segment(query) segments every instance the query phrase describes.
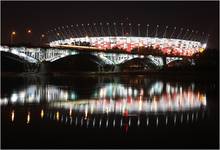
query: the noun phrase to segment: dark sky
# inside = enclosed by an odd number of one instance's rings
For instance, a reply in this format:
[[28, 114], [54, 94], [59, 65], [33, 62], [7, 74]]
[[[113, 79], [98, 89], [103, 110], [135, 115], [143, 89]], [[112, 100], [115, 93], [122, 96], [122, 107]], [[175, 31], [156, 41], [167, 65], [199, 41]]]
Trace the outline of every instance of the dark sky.
[[[33, 32], [32, 35], [32, 40], [35, 44], [40, 42], [40, 35], [45, 32], [59, 26], [80, 23], [109, 22], [129, 22], [135, 24], [147, 24], [154, 25], [158, 24], [162, 26], [168, 25], [173, 28], [175, 26], [178, 28], [193, 29], [202, 32], [209, 33], [210, 35], [208, 46], [210, 48], [218, 48], [219, 41], [218, 37], [219, 29], [219, 2], [189, 2], [158, 2], [115, 2], [73, 2], [39, 2], [1, 2], [1, 40], [2, 44], [7, 44], [10, 40], [10, 32], [13, 30], [17, 31], [16, 42], [22, 42], [28, 37], [25, 33], [27, 28], [31, 28]], [[128, 21], [124, 18], [128, 18]]]

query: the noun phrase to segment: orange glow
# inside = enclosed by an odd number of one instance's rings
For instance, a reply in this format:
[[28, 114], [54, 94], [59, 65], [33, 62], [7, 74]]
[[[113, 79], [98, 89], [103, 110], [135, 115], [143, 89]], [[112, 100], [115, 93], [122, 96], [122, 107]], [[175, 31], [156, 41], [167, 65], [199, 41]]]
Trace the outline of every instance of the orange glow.
[[203, 48], [199, 48], [199, 52], [201, 53], [204, 52], [205, 49]]
[[202, 94], [200, 95], [199, 96], [199, 100], [203, 103], [201, 104], [206, 105], [206, 96]]
[[126, 109], [123, 114], [123, 116], [128, 117], [128, 110]]
[[10, 34], [12, 35], [16, 35], [16, 32], [14, 31]]
[[29, 33], [31, 33], [33, 32], [29, 29], [28, 28], [27, 33], [31, 34]]
[[56, 119], [59, 120], [59, 112], [56, 112]]
[[44, 116], [44, 112], [42, 108], [41, 113], [41, 118], [45, 117]]
[[14, 109], [11, 114], [11, 121], [14, 122], [14, 120], [15, 114]]
[[69, 113], [70, 117], [72, 114], [72, 108], [70, 108]]
[[28, 112], [27, 118], [27, 122], [25, 123], [29, 124], [30, 122], [30, 112]]

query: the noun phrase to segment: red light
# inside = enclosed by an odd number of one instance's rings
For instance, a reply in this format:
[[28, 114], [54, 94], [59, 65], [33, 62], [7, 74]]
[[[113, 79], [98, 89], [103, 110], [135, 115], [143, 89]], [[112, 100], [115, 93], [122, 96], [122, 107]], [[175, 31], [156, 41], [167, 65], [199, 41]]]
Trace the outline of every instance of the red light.
[[128, 117], [128, 110], [125, 110], [123, 116]]

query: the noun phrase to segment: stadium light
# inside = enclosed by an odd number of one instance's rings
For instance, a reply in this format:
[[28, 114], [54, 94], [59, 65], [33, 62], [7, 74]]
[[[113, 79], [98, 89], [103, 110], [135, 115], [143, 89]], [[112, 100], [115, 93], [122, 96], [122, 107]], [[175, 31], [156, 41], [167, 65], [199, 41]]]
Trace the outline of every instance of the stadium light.
[[[189, 29], [185, 30], [188, 32], [183, 34], [183, 28], [180, 28], [179, 33], [175, 34], [177, 27], [174, 27], [170, 37], [167, 36], [167, 29], [171, 27], [165, 25], [165, 29], [164, 33], [159, 35], [159, 25], [156, 25], [156, 35], [153, 37], [149, 37], [148, 35], [150, 31], [148, 31], [149, 23], [143, 27], [147, 27], [146, 36], [144, 37], [140, 37], [140, 29], [141, 24], [137, 24], [138, 30], [138, 37], [135, 32], [131, 35], [132, 29], [132, 24], [130, 23], [128, 24], [130, 29], [130, 33], [126, 32], [124, 27], [124, 23], [119, 23], [120, 27], [116, 26], [116, 22], [113, 22], [113, 26], [114, 34], [111, 33], [111, 27], [109, 22], [105, 23], [100, 22], [98, 23], [93, 23], [94, 27], [94, 32], [89, 27], [89, 33], [91, 32], [91, 34], [83, 34], [74, 38], [68, 38], [61, 40], [57, 40], [50, 42], [50, 46], [54, 47], [66, 44], [67, 43], [74, 43], [77, 41], [84, 42], [82, 41], [88, 42], [89, 37], [90, 46], [96, 48], [105, 50], [106, 49], [110, 49], [113, 47], [117, 47], [125, 50], [129, 52], [136, 47], [141, 46], [145, 48], [152, 46], [153, 49], [158, 48], [163, 53], [168, 53], [172, 50], [175, 55], [185, 55], [187, 56], [192, 55], [196, 52], [200, 52], [207, 47], [202, 44], [206, 44], [208, 42], [199, 42], [194, 40], [193, 32], [195, 35], [195, 31], [188, 33]], [[87, 24], [83, 24], [83, 29], [78, 28], [79, 32], [84, 31], [85, 25], [90, 25], [89, 23]], [[104, 32], [103, 25], [107, 25], [108, 32]], [[63, 34], [60, 30], [59, 32], [55, 31], [56, 35], [61, 37], [60, 32], [63, 36]], [[96, 25], [101, 25], [100, 31], [102, 32], [98, 32]], [[177, 35], [177, 39], [173, 37]], [[80, 25], [76, 24], [77, 28]], [[96, 34], [92, 34], [93, 32], [98, 33]], [[103, 34], [101, 37], [99, 33]], [[198, 35], [198, 32], [196, 32], [196, 35]], [[201, 35], [205, 35], [202, 32]], [[96, 35], [92, 37], [91, 35]], [[181, 38], [185, 37], [186, 39]], [[67, 32], [67, 34], [69, 33], [71, 32]]]

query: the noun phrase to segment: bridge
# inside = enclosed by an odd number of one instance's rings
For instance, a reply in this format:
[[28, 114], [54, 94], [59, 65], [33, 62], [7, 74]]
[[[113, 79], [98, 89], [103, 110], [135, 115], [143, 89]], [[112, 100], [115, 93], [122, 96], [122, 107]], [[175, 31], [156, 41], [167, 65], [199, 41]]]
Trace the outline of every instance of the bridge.
[[33, 48], [27, 47], [16, 47], [0, 46], [0, 50], [2, 53], [2, 51], [13, 54], [28, 62], [32, 64], [42, 64], [42, 62], [54, 62], [60, 59], [64, 58], [68, 56], [74, 55], [76, 56], [80, 54], [83, 55], [89, 55], [93, 57], [97, 58], [98, 62], [96, 61], [97, 65], [102, 67], [105, 65], [117, 66], [123, 64], [128, 63], [128, 62], [136, 59], [137, 60], [141, 61], [142, 63], [149, 62], [155, 66], [157, 68], [161, 68], [166, 65], [172, 62], [177, 61], [181, 61], [186, 60], [193, 64], [193, 59], [179, 56], [162, 56], [148, 55], [144, 55], [128, 53], [108, 52], [106, 51], [96, 50], [80, 47], [71, 48], [65, 47], [54, 48], [52, 47], [43, 47], [45, 48], [37, 47], [31, 47]]

